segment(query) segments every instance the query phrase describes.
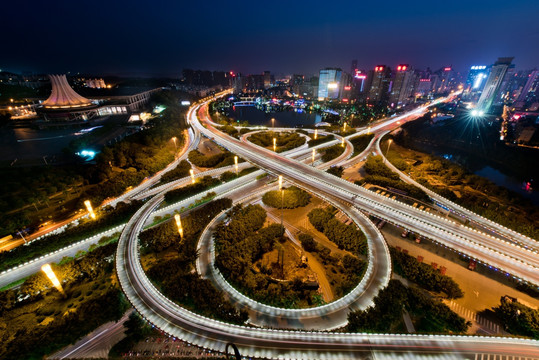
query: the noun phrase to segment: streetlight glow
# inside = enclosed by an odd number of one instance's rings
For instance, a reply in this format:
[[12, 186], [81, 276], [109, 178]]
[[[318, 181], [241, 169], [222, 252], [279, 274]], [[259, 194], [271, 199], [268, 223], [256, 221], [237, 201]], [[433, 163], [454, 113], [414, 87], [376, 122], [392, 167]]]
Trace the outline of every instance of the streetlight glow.
[[238, 156], [234, 156], [235, 167], [236, 175], [238, 175]]
[[194, 170], [192, 169], [190, 169], [190, 174], [192, 181], [193, 185], [195, 182]]
[[273, 141], [273, 149], [275, 153], [276, 151], [276, 139], [274, 136]]
[[174, 216], [176, 223], [181, 239], [183, 239], [183, 228], [182, 226], [180, 214], [175, 214]]
[[49, 279], [55, 288], [63, 294], [64, 294], [63, 289], [60, 282], [53, 271], [50, 265], [51, 264], [44, 264], [41, 268], [41, 269], [46, 275]]
[[315, 129], [314, 136], [314, 140], [316, 140], [317, 139], [318, 131], [319, 130]]
[[344, 147], [345, 145], [345, 140], [343, 136], [341, 146]]
[[89, 213], [90, 217], [94, 220], [96, 219], [96, 216], [93, 210], [90, 200], [86, 200], [85, 202], [84, 200], [84, 205], [85, 205]]
[[278, 179], [279, 189], [280, 191], [282, 188], [282, 184], [283, 180], [282, 175], [279, 175]]
[[389, 139], [388, 142], [388, 147], [386, 151], [386, 158], [391, 144], [392, 143], [392, 139]]
[[312, 149], [312, 165], [314, 168], [315, 156], [315, 149]]
[[344, 121], [343, 128], [343, 132], [346, 132], [347, 123], [345, 122]]

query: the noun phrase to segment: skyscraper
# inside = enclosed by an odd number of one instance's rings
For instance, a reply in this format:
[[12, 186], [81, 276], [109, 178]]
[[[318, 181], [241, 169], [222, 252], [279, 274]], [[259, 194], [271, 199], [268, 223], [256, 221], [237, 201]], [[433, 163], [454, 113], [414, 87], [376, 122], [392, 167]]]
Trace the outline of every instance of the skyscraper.
[[499, 58], [492, 67], [483, 91], [479, 100], [477, 104], [477, 108], [487, 112], [492, 104], [495, 98], [498, 94], [500, 87], [508, 68], [511, 64], [513, 57], [505, 57], [503, 58]]
[[521, 106], [523, 107], [531, 103], [539, 100], [539, 70], [535, 69], [529, 74], [528, 79], [519, 96], [517, 102]]
[[449, 92], [454, 84], [454, 72], [451, 66], [446, 66], [436, 71], [430, 79], [434, 81], [433, 83], [435, 93], [442, 93]]
[[328, 68], [320, 70], [319, 79], [318, 96], [319, 100], [338, 99], [340, 95], [341, 84], [342, 70], [337, 68]]
[[389, 98], [389, 103], [397, 106], [406, 103], [408, 98], [412, 95], [413, 89], [413, 78], [414, 72], [408, 64], [402, 64], [397, 66], [396, 70], [394, 73], [393, 81]]
[[351, 69], [350, 74], [355, 75], [355, 74], [358, 69], [358, 63], [357, 59], [353, 59], [351, 65]]
[[368, 102], [373, 103], [378, 103], [387, 100], [390, 87], [391, 80], [390, 76], [391, 72], [390, 68], [385, 65], [376, 66], [372, 75], [372, 80], [369, 91]]
[[264, 71], [263, 75], [263, 79], [264, 89], [266, 89], [270, 88], [272, 84], [271, 83], [271, 75], [270, 71]]
[[486, 83], [485, 81], [488, 76], [489, 71], [485, 65], [475, 65], [470, 68], [466, 81], [466, 90], [472, 92], [481, 91]]

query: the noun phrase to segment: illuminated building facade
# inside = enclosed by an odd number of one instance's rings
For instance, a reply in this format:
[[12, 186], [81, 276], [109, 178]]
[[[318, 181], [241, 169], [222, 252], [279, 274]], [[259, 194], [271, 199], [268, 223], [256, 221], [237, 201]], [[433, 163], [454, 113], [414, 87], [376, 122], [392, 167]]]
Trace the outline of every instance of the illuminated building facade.
[[521, 107], [525, 107], [530, 105], [536, 102], [539, 102], [539, 70], [535, 69], [528, 75], [528, 79], [521, 92], [517, 100], [518, 106]]
[[466, 81], [466, 90], [473, 92], [478, 92], [482, 91], [486, 83], [487, 78], [489, 73], [489, 69], [484, 65], [475, 65], [470, 68]]
[[372, 81], [370, 86], [368, 98], [368, 102], [373, 103], [377, 103], [385, 101], [388, 99], [388, 92], [390, 91], [391, 77], [391, 72], [390, 68], [385, 65], [376, 66], [372, 75]]
[[160, 88], [140, 90], [133, 92], [118, 94], [116, 90], [109, 90], [105, 89], [103, 94], [97, 95], [91, 95], [93, 100], [83, 97], [72, 89], [67, 80], [65, 75], [50, 75], [52, 90], [50, 96], [36, 108], [37, 114], [42, 116], [46, 121], [86, 121], [98, 116], [121, 115], [128, 114], [139, 110], [148, 104], [152, 94], [162, 89]]
[[318, 99], [322, 101], [323, 100], [330, 100], [339, 99], [340, 95], [340, 91], [342, 84], [342, 70], [337, 68], [328, 68], [320, 70], [319, 76]]
[[71, 120], [80, 119], [87, 120], [89, 116], [93, 113], [95, 114], [95, 109], [97, 106], [88, 99], [83, 97], [74, 91], [68, 83], [65, 75], [49, 75], [52, 87], [51, 95], [46, 100], [42, 102], [40, 107], [37, 109], [39, 114], [42, 114], [46, 120]]
[[500, 87], [509, 68], [514, 57], [506, 57], [504, 58], [499, 58], [496, 62], [492, 67], [483, 90], [476, 107], [484, 112], [488, 112], [497, 95], [499, 94]]
[[407, 103], [413, 92], [414, 78], [414, 72], [408, 64], [400, 64], [396, 68], [394, 75], [389, 98], [389, 104], [393, 106], [398, 106]]

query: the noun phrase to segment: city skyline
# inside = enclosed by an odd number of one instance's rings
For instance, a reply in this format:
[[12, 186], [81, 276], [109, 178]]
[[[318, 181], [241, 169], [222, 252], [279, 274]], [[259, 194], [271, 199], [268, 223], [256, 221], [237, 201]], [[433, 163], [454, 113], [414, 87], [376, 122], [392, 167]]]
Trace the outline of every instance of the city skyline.
[[[334, 11], [327, 13], [321, 3], [277, 5], [269, 9], [255, 3], [209, 3], [205, 10], [194, 4], [154, 4], [146, 9], [142, 3], [93, 4], [97, 12], [82, 5], [66, 3], [60, 5], [35, 3], [29, 8], [13, 3], [7, 5], [7, 12], [13, 14], [24, 12], [25, 21], [19, 21], [17, 16], [8, 17], [2, 25], [3, 32], [20, 39], [38, 39], [5, 54], [0, 69], [16, 72], [125, 74], [173, 76], [179, 74], [182, 68], [194, 68], [214, 70], [230, 70], [246, 73], [261, 73], [266, 69], [278, 74], [306, 73], [313, 74], [326, 67], [342, 67], [346, 72], [352, 59], [357, 59], [359, 68], [369, 69], [378, 64], [410, 64], [417, 68], [453, 66], [457, 71], [465, 72], [473, 65], [491, 63], [496, 57], [513, 56], [519, 70], [538, 66], [539, 50], [530, 45], [539, 41], [539, 26], [534, 20], [539, 4], [528, 2], [479, 1], [472, 4], [461, 1], [451, 6], [418, 1], [411, 5], [389, 0], [381, 11], [378, 4], [362, 4], [361, 8], [347, 1], [331, 4]], [[293, 21], [282, 21], [290, 16]]]

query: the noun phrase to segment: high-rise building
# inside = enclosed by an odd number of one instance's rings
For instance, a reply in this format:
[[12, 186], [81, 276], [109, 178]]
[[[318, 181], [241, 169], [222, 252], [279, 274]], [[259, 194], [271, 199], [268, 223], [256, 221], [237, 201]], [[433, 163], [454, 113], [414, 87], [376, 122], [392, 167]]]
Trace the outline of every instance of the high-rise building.
[[449, 92], [455, 84], [454, 79], [454, 72], [451, 66], [446, 66], [436, 71], [433, 76], [430, 77], [433, 82], [434, 90], [436, 93], [442, 93]]
[[377, 103], [386, 101], [388, 97], [390, 89], [391, 79], [391, 69], [385, 65], [376, 66], [372, 75], [372, 80], [370, 86], [368, 98], [368, 102], [373, 103]]
[[489, 70], [486, 65], [475, 65], [470, 68], [466, 81], [465, 86], [466, 84], [465, 90], [472, 92], [482, 91], [486, 82], [488, 76]]
[[414, 72], [408, 64], [402, 64], [397, 66], [393, 77], [393, 81], [391, 87], [391, 91], [389, 97], [389, 105], [396, 106], [404, 104], [408, 102], [408, 98], [412, 95], [414, 83]]
[[351, 65], [350, 74], [355, 75], [356, 71], [358, 71], [358, 63], [357, 59], [353, 59]]
[[466, 79], [465, 82], [463, 98], [468, 101], [477, 102], [483, 90], [486, 83], [486, 80], [491, 69], [485, 65], [475, 65], [471, 66]]
[[319, 77], [318, 97], [320, 101], [325, 100], [338, 99], [340, 95], [340, 90], [342, 86], [341, 80], [342, 74], [342, 70], [337, 68], [328, 68], [320, 70]]
[[264, 71], [263, 75], [263, 79], [264, 89], [267, 89], [271, 87], [272, 86], [271, 75], [270, 71]]
[[353, 95], [352, 88], [353, 83], [352, 76], [349, 74], [343, 71], [341, 76], [341, 80], [339, 84], [340, 89], [339, 90], [339, 99], [344, 102], [349, 102], [351, 99]]
[[514, 57], [505, 57], [503, 58], [499, 58], [492, 67], [490, 73], [488, 77], [483, 91], [479, 100], [477, 104], [477, 108], [483, 110], [481, 111], [487, 112], [498, 94], [500, 89], [500, 86], [511, 63]]
[[539, 70], [535, 69], [529, 74], [527, 81], [519, 95], [517, 102], [522, 107], [526, 106], [534, 102], [539, 102]]
[[353, 97], [357, 98], [359, 100], [364, 101], [367, 94], [368, 87], [367, 86], [367, 74], [360, 70], [356, 70], [352, 80], [354, 85], [354, 95]]
[[518, 97], [518, 93], [515, 97], [515, 92], [518, 92], [519, 87], [524, 86], [526, 80], [522, 76], [522, 72], [517, 73], [516, 69], [514, 64], [511, 64], [507, 69], [499, 88], [498, 95], [494, 98], [493, 105], [501, 105], [505, 103], [511, 103]]

